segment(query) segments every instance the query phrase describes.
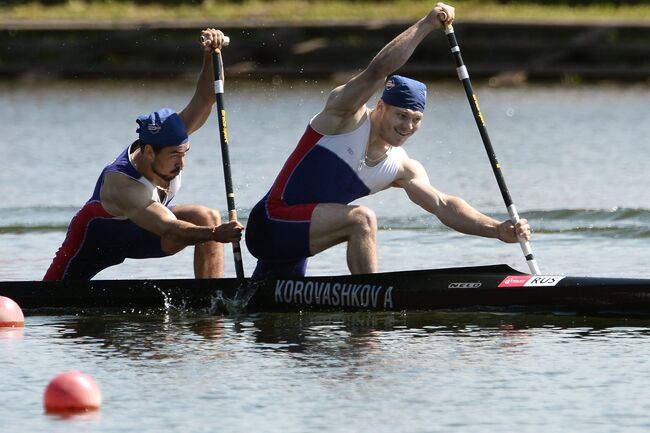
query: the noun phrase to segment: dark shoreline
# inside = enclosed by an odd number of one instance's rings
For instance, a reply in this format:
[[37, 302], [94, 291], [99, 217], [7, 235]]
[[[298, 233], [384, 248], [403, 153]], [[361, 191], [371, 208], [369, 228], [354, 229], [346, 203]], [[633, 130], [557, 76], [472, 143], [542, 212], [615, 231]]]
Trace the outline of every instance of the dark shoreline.
[[[284, 78], [317, 78], [342, 79], [362, 69], [382, 46], [410, 24], [405, 22], [373, 22], [362, 24], [318, 23], [300, 25], [285, 23], [220, 23], [196, 21], [139, 23], [135, 22], [62, 22], [0, 23], [0, 77], [15, 79], [34, 77], [45, 78], [175, 78], [183, 76], [195, 76], [198, 64], [197, 36], [200, 29], [209, 26], [219, 27], [233, 40], [223, 56], [229, 77], [261, 79], [277, 76]], [[546, 24], [473, 22], [454, 25], [464, 57], [473, 77], [518, 82], [529, 80], [576, 81], [589, 80], [650, 81], [650, 24]], [[457, 76], [445, 36], [429, 36], [421, 45], [401, 72], [421, 79]]]

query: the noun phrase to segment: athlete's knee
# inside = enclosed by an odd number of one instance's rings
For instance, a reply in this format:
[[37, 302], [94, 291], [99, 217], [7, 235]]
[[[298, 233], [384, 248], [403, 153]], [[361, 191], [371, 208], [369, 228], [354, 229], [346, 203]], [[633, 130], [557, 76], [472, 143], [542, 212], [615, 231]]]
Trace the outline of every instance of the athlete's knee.
[[190, 222], [196, 225], [206, 226], [221, 225], [221, 216], [218, 210], [201, 205], [190, 205], [192, 206], [187, 206], [177, 212], [173, 210], [173, 211], [179, 219]]
[[377, 229], [377, 218], [375, 212], [371, 209], [365, 206], [358, 206], [353, 209], [350, 215], [352, 219], [354, 226], [359, 230], [369, 233], [376, 233]]
[[221, 216], [218, 210], [210, 208], [205, 207], [204, 210], [205, 214], [204, 217], [206, 221], [206, 225], [220, 225], [221, 223]]

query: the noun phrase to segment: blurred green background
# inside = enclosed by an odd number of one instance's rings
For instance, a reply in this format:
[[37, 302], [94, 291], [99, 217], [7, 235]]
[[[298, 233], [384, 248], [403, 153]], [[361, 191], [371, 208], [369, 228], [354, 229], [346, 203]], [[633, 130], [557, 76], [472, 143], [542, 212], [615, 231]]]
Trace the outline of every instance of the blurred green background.
[[[357, 20], [410, 20], [422, 16], [434, 5], [436, 1], [408, 0], [279, 0], [270, 1], [248, 0], [1, 0], [0, 5], [0, 20], [42, 20], [46, 19], [105, 20], [209, 20], [275, 21], [280, 20], [297, 22], [333, 20], [347, 22]], [[650, 23], [650, 0], [456, 0], [448, 3], [456, 7], [459, 19], [477, 21], [511, 20], [537, 22], [543, 21], [572, 22], [609, 22], [632, 21], [636, 23]]]

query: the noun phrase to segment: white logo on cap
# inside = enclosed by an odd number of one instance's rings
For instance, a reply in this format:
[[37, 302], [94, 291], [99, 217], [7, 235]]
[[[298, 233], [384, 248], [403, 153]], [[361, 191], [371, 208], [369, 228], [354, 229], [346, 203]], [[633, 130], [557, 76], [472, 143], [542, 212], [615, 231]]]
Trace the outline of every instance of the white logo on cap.
[[385, 87], [386, 89], [390, 89], [394, 87], [395, 85], [394, 80], [391, 78], [386, 82]]
[[147, 127], [150, 133], [155, 134], [159, 133], [162, 127], [158, 124], [149, 124]]

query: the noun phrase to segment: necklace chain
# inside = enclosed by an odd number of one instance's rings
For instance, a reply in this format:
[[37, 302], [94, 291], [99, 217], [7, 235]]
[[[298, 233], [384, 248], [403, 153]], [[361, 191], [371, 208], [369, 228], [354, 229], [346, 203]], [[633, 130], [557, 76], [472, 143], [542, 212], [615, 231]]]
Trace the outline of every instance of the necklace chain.
[[372, 159], [368, 157], [367, 152], [367, 147], [364, 153], [364, 157], [360, 160], [359, 165], [359, 170], [361, 170], [364, 165], [369, 166], [369, 165], [373, 165], [377, 163], [385, 158], [389, 152], [392, 146], [388, 146], [385, 150], [379, 157]]

